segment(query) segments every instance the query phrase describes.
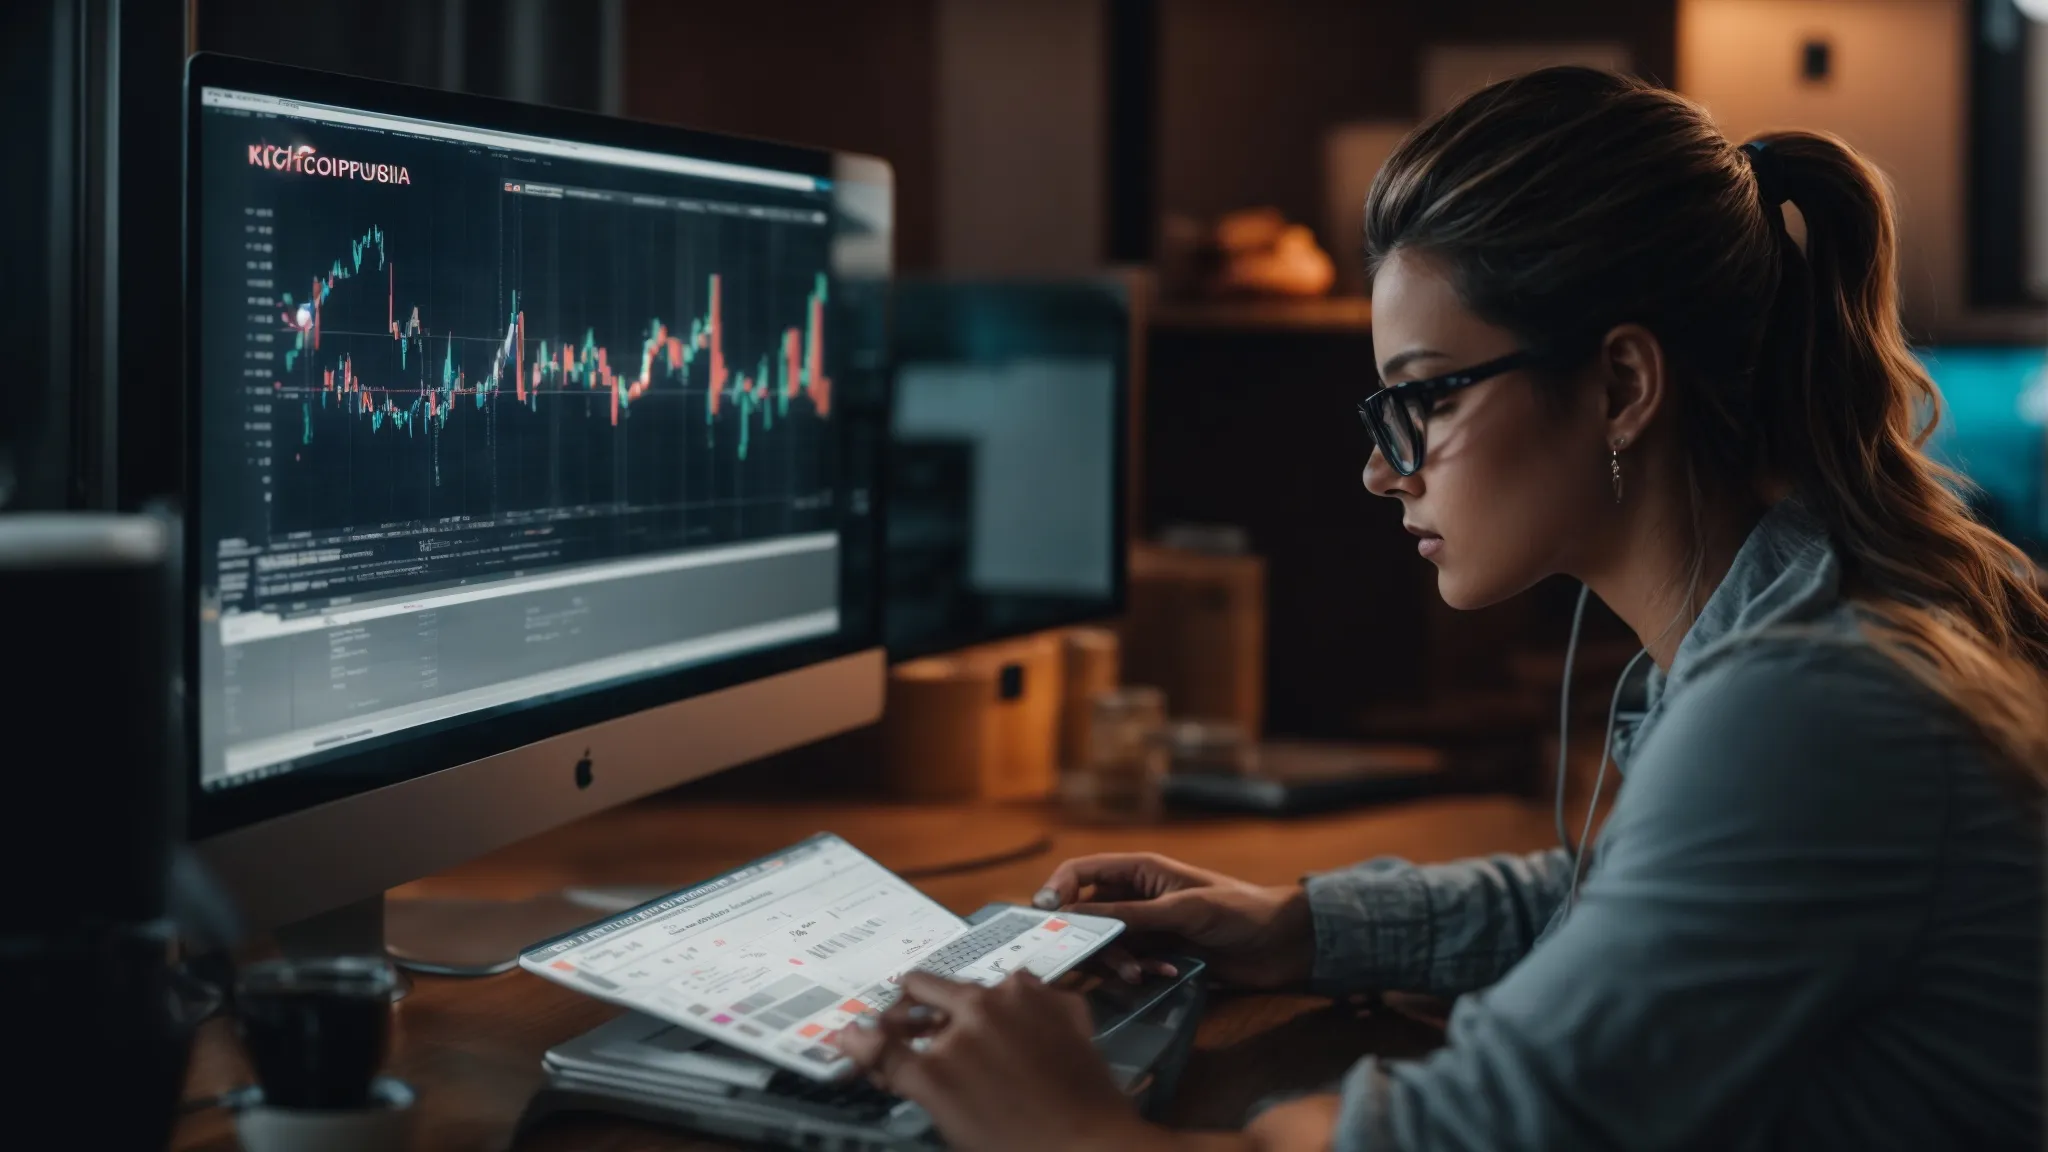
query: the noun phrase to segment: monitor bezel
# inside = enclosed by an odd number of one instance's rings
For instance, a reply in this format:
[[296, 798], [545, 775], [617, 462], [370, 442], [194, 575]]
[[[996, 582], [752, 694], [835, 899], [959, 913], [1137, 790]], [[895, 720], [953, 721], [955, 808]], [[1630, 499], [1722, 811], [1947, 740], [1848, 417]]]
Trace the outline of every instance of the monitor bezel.
[[[590, 691], [549, 703], [484, 714], [441, 730], [375, 742], [358, 753], [233, 787], [208, 791], [200, 785], [200, 631], [196, 600], [204, 563], [200, 526], [201, 326], [199, 247], [203, 242], [204, 173], [195, 156], [205, 87], [230, 89], [376, 113], [765, 168], [832, 179], [836, 154], [826, 150], [355, 77], [201, 52], [187, 62], [181, 156], [185, 202], [182, 259], [184, 366], [181, 423], [185, 548], [183, 738], [189, 838], [200, 841], [388, 788], [628, 716], [880, 648], [883, 574], [877, 570], [853, 611], [844, 612], [838, 633]], [[870, 537], [868, 555], [881, 555], [884, 521], [879, 513], [841, 523]], [[853, 459], [853, 421], [837, 421], [842, 467]]]
[[[1117, 620], [1129, 610], [1129, 495], [1132, 482], [1130, 440], [1134, 344], [1143, 335], [1131, 326], [1134, 287], [1128, 280], [1111, 275], [1065, 278], [1032, 276], [1002, 277], [939, 275], [897, 279], [892, 287], [892, 311], [900, 305], [897, 299], [902, 289], [958, 288], [1059, 289], [1094, 290], [1119, 300], [1124, 308], [1125, 338], [1123, 353], [1115, 362], [1112, 428], [1113, 506], [1111, 524], [1112, 591], [1108, 597], [1014, 627], [979, 630], [962, 628], [931, 633], [910, 644], [889, 645], [886, 619], [881, 634], [891, 666], [1054, 630]], [[893, 424], [897, 371], [905, 361], [895, 339], [898, 328], [892, 328], [889, 363], [890, 445], [893, 449]], [[884, 559], [878, 574], [885, 614], [890, 580], [886, 526], [882, 538]], [[884, 459], [884, 484], [890, 470]]]

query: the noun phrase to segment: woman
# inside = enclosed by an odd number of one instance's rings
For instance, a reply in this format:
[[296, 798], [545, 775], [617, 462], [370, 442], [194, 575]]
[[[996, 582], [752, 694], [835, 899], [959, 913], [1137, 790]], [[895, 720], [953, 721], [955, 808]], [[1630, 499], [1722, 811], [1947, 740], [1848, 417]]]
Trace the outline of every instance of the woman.
[[[1379, 389], [1363, 408], [1375, 440], [1364, 483], [1399, 502], [1453, 607], [1481, 608], [1559, 572], [1579, 578], [1636, 632], [1653, 664], [1651, 710], [1616, 757], [1628, 781], [1582, 873], [1564, 850], [1430, 867], [1383, 860], [1271, 890], [1152, 857], [1082, 858], [1057, 869], [1040, 900], [1116, 917], [1208, 956], [1217, 975], [1247, 986], [1460, 993], [1444, 1050], [1412, 1064], [1361, 1060], [1336, 1091], [1271, 1108], [1239, 1135], [1191, 1137], [1142, 1126], [1112, 1089], [1071, 998], [1021, 979], [989, 990], [927, 981], [850, 1046], [879, 1082], [922, 1103], [957, 1147], [1391, 1149], [2035, 1147], [2040, 1137], [2041, 840], [2034, 801], [2048, 762], [2048, 610], [2021, 555], [1974, 521], [1920, 446], [1933, 387], [1908, 352], [1897, 311], [1893, 220], [1881, 176], [1834, 137], [1781, 132], [1737, 148], [1686, 100], [1604, 72], [1555, 68], [1489, 87], [1415, 133], [1385, 165], [1366, 206]], [[1788, 234], [1786, 203], [1804, 219], [1803, 247]]]

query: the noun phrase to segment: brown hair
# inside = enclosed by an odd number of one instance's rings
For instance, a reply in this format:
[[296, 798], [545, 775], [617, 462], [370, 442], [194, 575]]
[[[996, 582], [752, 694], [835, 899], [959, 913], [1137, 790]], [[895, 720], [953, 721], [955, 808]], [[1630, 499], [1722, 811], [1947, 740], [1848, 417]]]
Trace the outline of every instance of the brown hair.
[[[1968, 514], [1956, 477], [1922, 451], [1938, 417], [1938, 392], [1908, 346], [1899, 314], [1894, 216], [1884, 177], [1836, 136], [1788, 130], [1759, 137], [1764, 156], [1744, 156], [1699, 107], [1673, 93], [1601, 70], [1553, 67], [1489, 86], [1416, 131], [1395, 152], [1376, 179], [1366, 207], [1366, 257], [1375, 267], [1397, 249], [1427, 250], [1449, 269], [1462, 300], [1481, 318], [1515, 333], [1531, 350], [1563, 360], [1590, 352], [1614, 326], [1638, 322], [1658, 337], [1672, 370], [1696, 550], [1708, 500], [1752, 500], [1770, 484], [1786, 486], [1824, 523], [1843, 563], [1845, 588], [1879, 647], [1959, 710], [1998, 756], [2043, 783], [2048, 777], [2048, 611], [2026, 556]], [[1807, 227], [1804, 251], [1789, 236], [1777, 196], [1797, 206]]]

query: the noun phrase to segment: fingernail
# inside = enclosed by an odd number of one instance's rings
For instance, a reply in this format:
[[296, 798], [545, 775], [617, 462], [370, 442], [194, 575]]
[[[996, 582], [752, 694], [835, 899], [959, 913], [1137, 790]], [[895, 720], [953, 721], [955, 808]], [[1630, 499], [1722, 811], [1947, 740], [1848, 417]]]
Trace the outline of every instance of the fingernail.
[[879, 1027], [879, 1018], [873, 1014], [862, 1014], [852, 1022], [852, 1026], [863, 1031], [872, 1031]]
[[916, 1023], [928, 1023], [938, 1018], [938, 1011], [932, 1007], [927, 1005], [912, 1005], [906, 1012], [906, 1018], [910, 1021]]
[[1033, 898], [1032, 902], [1034, 907], [1043, 910], [1055, 910], [1059, 905], [1059, 895], [1056, 890], [1048, 887], [1038, 891]]
[[1135, 984], [1142, 981], [1142, 969], [1137, 963], [1127, 963], [1119, 967], [1119, 974], [1126, 982]]

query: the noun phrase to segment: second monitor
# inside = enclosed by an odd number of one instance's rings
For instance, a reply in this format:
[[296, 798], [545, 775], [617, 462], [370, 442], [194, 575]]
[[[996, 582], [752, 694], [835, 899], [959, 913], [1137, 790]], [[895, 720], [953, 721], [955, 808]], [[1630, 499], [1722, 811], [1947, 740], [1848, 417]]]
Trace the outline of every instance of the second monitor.
[[1125, 597], [1124, 453], [1129, 364], [1129, 300], [1124, 286], [1112, 280], [987, 282], [935, 279], [898, 282], [895, 293], [885, 628], [890, 657], [900, 660], [1120, 613]]

